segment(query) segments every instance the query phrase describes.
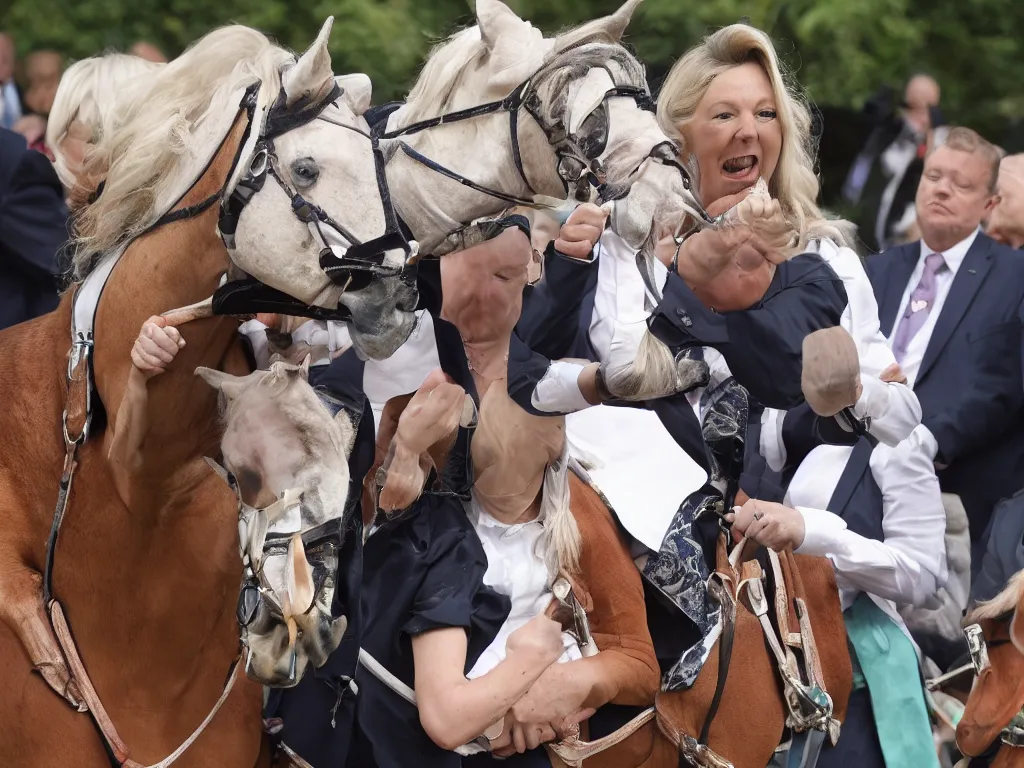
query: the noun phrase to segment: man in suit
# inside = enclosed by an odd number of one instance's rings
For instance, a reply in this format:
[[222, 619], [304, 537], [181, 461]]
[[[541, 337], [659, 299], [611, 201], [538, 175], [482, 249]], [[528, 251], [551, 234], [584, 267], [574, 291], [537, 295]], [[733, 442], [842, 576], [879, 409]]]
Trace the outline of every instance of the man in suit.
[[999, 158], [996, 148], [972, 130], [952, 127], [945, 142], [928, 153], [915, 202], [923, 240], [894, 248], [867, 261], [867, 271], [878, 301], [880, 325], [920, 403], [942, 490], [961, 496], [970, 522], [973, 570], [980, 566], [987, 526], [996, 502], [1015, 493], [1024, 483], [1024, 452], [1022, 358], [1022, 317], [1024, 310], [1024, 262], [1019, 253], [992, 240], [978, 228], [995, 206]]
[[68, 238], [68, 212], [63, 199], [63, 189], [50, 161], [41, 153], [27, 149], [25, 139], [16, 133], [0, 128], [0, 330], [50, 311], [58, 304], [57, 279], [59, 272], [56, 254]]
[[22, 116], [24, 112], [21, 93], [14, 79], [15, 61], [15, 50], [13, 38], [8, 34], [0, 32], [0, 127], [12, 129]]

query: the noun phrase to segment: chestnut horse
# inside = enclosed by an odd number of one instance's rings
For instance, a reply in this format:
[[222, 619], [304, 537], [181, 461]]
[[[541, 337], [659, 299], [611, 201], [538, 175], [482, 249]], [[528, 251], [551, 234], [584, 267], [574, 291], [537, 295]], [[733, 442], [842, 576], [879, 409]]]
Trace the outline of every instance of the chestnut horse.
[[982, 604], [968, 615], [965, 621], [965, 632], [977, 676], [956, 731], [958, 748], [967, 756], [978, 756], [999, 738], [1002, 742], [992, 768], [1021, 768], [1024, 764], [1024, 620], [1019, 619], [1024, 613], [1024, 570], [1012, 577], [1006, 588], [992, 600]]
[[[366, 241], [380, 235], [385, 223], [374, 155], [362, 115], [370, 100], [366, 77], [334, 79], [327, 50], [330, 19], [312, 48], [298, 60], [251, 29], [231, 27], [213, 32], [155, 76], [149, 98], [105, 142], [112, 158], [94, 218], [81, 230], [87, 243], [114, 243], [95, 267], [80, 262], [79, 274], [90, 273], [51, 314], [0, 333], [0, 386], [6, 395], [0, 425], [6, 437], [0, 475], [0, 505], [6, 529], [0, 548], [0, 743], [4, 766], [36, 768], [165, 765], [251, 768], [271, 761], [261, 722], [262, 691], [239, 670], [239, 629], [234, 616], [241, 574], [234, 496], [202, 459], [217, 454], [220, 437], [216, 394], [191, 372], [201, 365], [241, 374], [249, 372], [234, 319], [204, 318], [181, 329], [187, 345], [167, 372], [145, 385], [141, 409], [123, 408], [131, 379], [130, 350], [145, 318], [211, 296], [232, 263], [308, 303], [338, 304], [340, 291], [318, 267], [321, 245], [291, 204], [300, 199], [323, 213], [346, 216], [347, 229]], [[240, 176], [250, 180], [262, 170], [266, 184], [251, 192], [233, 228], [235, 252], [219, 237], [219, 211]], [[391, 292], [390, 304], [351, 304], [372, 317], [386, 346], [400, 343], [405, 322]]]

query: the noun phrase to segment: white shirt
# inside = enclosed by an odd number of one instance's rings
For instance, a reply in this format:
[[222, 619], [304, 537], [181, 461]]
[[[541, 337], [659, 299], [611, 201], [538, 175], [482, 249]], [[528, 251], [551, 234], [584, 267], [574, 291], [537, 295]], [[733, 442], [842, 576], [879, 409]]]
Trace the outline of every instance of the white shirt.
[[[840, 320], [840, 326], [850, 334], [856, 345], [860, 362], [862, 394], [852, 410], [858, 418], [871, 417], [869, 431], [883, 444], [894, 446], [907, 437], [920, 424], [922, 412], [918, 399], [909, 385], [883, 382], [879, 377], [881, 372], [896, 362], [890, 347], [880, 330], [877, 305], [872, 287], [858, 255], [850, 248], [837, 246], [828, 239], [809, 244], [809, 250], [818, 253], [843, 281], [848, 301]], [[786, 461], [786, 451], [782, 439], [783, 412], [767, 408], [762, 415], [761, 452], [772, 469], [780, 472]]]
[[[943, 253], [943, 258], [947, 268], [936, 276], [936, 298], [923, 325], [909, 343], [901, 367], [908, 380], [908, 386], [914, 387], [928, 343], [958, 270], [980, 231], [979, 227], [965, 239]], [[908, 280], [888, 341], [891, 347], [901, 320], [904, 315], [912, 293], [919, 283], [923, 274], [926, 257], [936, 252], [921, 239], [918, 262]]]
[[[506, 656], [506, 641], [512, 633], [545, 611], [552, 598], [548, 584], [548, 572], [542, 548], [543, 521], [541, 517], [526, 523], [507, 525], [497, 520], [484, 510], [474, 498], [468, 511], [487, 557], [487, 570], [482, 581], [496, 591], [510, 598], [511, 604], [510, 613], [494, 639], [483, 652], [467, 675], [471, 679], [484, 675], [498, 665]], [[563, 662], [583, 658], [577, 643], [571, 635], [563, 633], [564, 652], [558, 662]]]
[[883, 497], [883, 520], [884, 541], [876, 541], [850, 531], [843, 519], [826, 510], [852, 451], [852, 447], [824, 445], [815, 448], [798, 469], [789, 487], [785, 504], [797, 509], [805, 521], [805, 538], [797, 553], [828, 557], [833, 563], [844, 609], [850, 605], [858, 591], [865, 591], [898, 625], [903, 626], [895, 605], [926, 605], [930, 597], [948, 580], [944, 541], [946, 518], [929, 450], [922, 438], [923, 427], [919, 427], [895, 448], [879, 444], [870, 457], [870, 469]]
[[[343, 353], [352, 346], [351, 338], [345, 323], [310, 320], [292, 331], [291, 336], [293, 343], [305, 342], [311, 349], [319, 348], [327, 352], [310, 361], [310, 366], [328, 365], [333, 358]], [[265, 369], [269, 367], [270, 350], [266, 334], [268, 327], [258, 320], [252, 319], [242, 324], [238, 331], [249, 339], [258, 368]]]
[[384, 360], [367, 360], [364, 368], [363, 389], [370, 403], [375, 419], [375, 427], [379, 428], [382, 410], [389, 399], [416, 391], [431, 372], [441, 367], [437, 350], [432, 319], [428, 311], [417, 311], [418, 319], [408, 339], [392, 356]]

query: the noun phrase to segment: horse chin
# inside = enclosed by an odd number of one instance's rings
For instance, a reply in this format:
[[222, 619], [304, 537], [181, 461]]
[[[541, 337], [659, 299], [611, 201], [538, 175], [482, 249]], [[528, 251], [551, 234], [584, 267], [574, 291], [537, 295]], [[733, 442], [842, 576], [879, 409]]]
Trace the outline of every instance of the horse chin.
[[416, 316], [412, 311], [394, 309], [388, 321], [383, 321], [367, 326], [354, 320], [349, 322], [348, 326], [354, 349], [361, 360], [384, 360], [394, 354], [407, 340], [415, 327]]
[[956, 727], [956, 743], [959, 750], [967, 757], [975, 757], [981, 755], [999, 736], [1002, 726], [986, 726], [979, 723], [963, 719]]

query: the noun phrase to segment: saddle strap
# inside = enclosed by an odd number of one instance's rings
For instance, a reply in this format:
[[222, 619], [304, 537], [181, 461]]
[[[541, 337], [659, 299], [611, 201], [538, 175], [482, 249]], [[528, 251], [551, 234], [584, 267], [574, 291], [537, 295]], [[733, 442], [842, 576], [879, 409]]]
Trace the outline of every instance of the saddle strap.
[[554, 742], [547, 745], [569, 768], [582, 768], [584, 760], [602, 752], [620, 743], [634, 734], [651, 721], [655, 719], [656, 707], [649, 707], [624, 725], [608, 735], [592, 741], [584, 741], [575, 736], [569, 737], [559, 742]]
[[727, 681], [734, 641], [737, 609], [735, 598], [725, 586], [709, 578], [709, 591], [719, 602], [721, 612], [722, 630], [718, 645], [719, 650], [716, 687], [698, 739], [699, 744], [708, 744], [711, 727], [719, 709]]
[[[675, 728], [673, 724], [659, 715], [656, 721], [660, 731], [668, 740], [678, 748], [681, 757], [692, 766], [700, 768], [735, 768], [731, 762], [719, 755], [707, 745], [700, 743], [691, 736]], [[683, 765], [682, 760], [679, 765]]]
[[77, 685], [85, 704], [102, 736], [113, 759], [123, 768], [169, 768], [199, 738], [227, 700], [237, 680], [240, 656], [233, 662], [228, 679], [220, 697], [212, 709], [194, 732], [169, 756], [150, 766], [144, 766], [130, 758], [128, 748], [118, 734], [95, 689], [79, 655], [61, 604], [54, 598], [48, 605], [50, 618], [56, 637], [68, 663], [70, 672]]

